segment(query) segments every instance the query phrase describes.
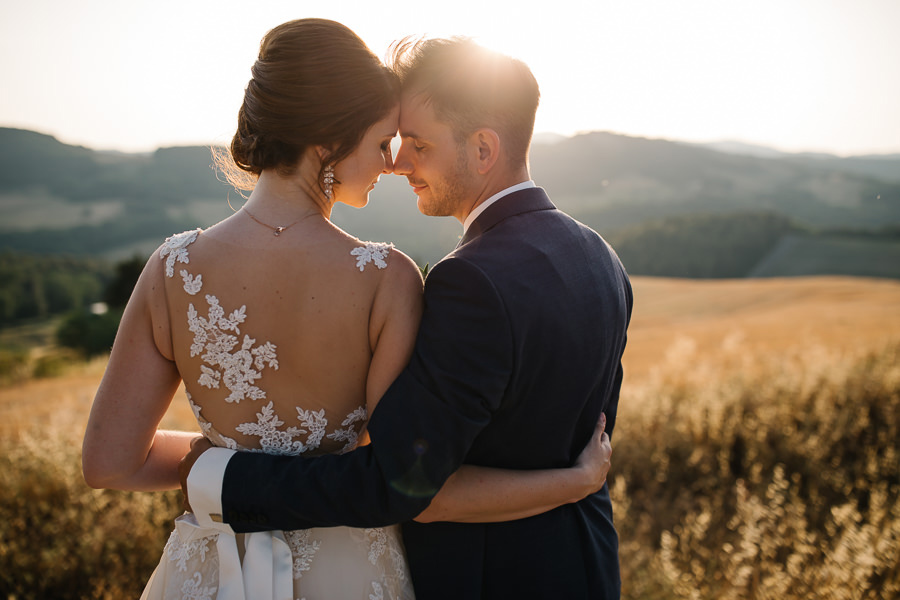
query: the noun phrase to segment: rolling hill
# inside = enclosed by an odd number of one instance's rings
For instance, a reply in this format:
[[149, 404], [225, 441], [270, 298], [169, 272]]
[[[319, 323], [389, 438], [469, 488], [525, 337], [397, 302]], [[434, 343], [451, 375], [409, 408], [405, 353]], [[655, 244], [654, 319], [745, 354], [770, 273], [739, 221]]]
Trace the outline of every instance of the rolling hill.
[[[900, 241], [900, 156], [845, 158], [778, 154], [762, 157], [667, 141], [595, 132], [533, 144], [530, 163], [534, 180], [547, 189], [558, 206], [610, 238], [632, 273], [696, 277], [745, 277], [773, 251], [784, 257], [800, 246], [782, 245], [784, 235], [833, 236], [836, 229], [853, 230], [858, 244], [879, 243], [871, 252]], [[119, 260], [135, 254], [146, 255], [167, 235], [190, 228], [208, 226], [240, 206], [241, 196], [215, 177], [208, 147], [163, 148], [148, 154], [108, 153], [62, 144], [50, 136], [26, 130], [0, 128], [0, 249], [36, 253], [65, 253]], [[461, 230], [456, 220], [425, 218], [417, 212], [415, 198], [403, 177], [383, 176], [364, 211], [336, 206], [334, 222], [364, 239], [392, 241], [420, 263], [434, 262], [455, 245]], [[857, 274], [846, 260], [833, 268], [817, 264], [815, 273]], [[710, 267], [710, 255], [734, 257]], [[770, 266], [766, 273], [785, 274], [790, 271]], [[878, 276], [899, 277], [890, 267]]]

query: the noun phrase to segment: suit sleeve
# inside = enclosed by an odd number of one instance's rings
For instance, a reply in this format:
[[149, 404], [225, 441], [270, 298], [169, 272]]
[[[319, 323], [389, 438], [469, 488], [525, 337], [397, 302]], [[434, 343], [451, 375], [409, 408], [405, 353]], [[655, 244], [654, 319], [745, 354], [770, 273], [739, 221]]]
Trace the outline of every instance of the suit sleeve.
[[449, 258], [436, 265], [426, 280], [424, 313], [411, 362], [385, 394], [372, 414], [369, 427], [372, 443], [346, 454], [315, 457], [288, 457], [239, 452], [228, 463], [223, 480], [222, 503], [225, 521], [237, 532], [331, 526], [376, 527], [410, 520], [424, 510], [448, 477], [461, 465], [473, 441], [489, 422], [494, 411], [500, 406], [513, 368], [512, 334], [504, 304], [490, 280], [475, 265], [458, 258]]

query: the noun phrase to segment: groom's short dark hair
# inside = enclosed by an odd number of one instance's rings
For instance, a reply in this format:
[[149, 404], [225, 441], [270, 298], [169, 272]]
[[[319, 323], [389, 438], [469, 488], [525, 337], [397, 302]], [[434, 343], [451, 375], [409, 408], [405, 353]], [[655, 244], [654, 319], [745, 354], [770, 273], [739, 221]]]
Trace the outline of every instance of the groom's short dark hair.
[[434, 110], [437, 118], [451, 127], [459, 143], [480, 127], [492, 128], [500, 135], [512, 165], [525, 164], [533, 132], [535, 116], [540, 96], [539, 87], [530, 69], [524, 62], [487, 49], [466, 37], [419, 39], [406, 38], [393, 45], [389, 62], [390, 66], [401, 79], [403, 90], [422, 95]]

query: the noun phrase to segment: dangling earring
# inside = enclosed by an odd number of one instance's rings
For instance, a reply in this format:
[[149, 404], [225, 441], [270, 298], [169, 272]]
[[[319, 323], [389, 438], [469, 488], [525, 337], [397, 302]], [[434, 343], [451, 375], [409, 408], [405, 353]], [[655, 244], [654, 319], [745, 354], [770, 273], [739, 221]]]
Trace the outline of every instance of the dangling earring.
[[334, 169], [332, 165], [327, 165], [324, 170], [324, 189], [326, 197], [331, 201], [333, 197]]

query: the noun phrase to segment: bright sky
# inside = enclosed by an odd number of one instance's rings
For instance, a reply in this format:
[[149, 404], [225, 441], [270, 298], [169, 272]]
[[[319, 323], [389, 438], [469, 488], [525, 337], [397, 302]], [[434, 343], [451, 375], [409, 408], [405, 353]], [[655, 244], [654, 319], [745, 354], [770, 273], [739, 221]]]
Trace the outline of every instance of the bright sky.
[[312, 16], [338, 20], [357, 32], [380, 57], [393, 40], [409, 34], [465, 35], [528, 62], [542, 87], [536, 131], [568, 134], [601, 129], [639, 136], [697, 141], [738, 140], [794, 151], [824, 151], [840, 154], [900, 152], [900, 0], [546, 0], [540, 4], [467, 0], [387, 2], [352, 0], [287, 1], [179, 0], [0, 0], [0, 126], [25, 127], [54, 135], [63, 141], [100, 149], [143, 151], [166, 145], [225, 143], [231, 138], [243, 91], [262, 36], [270, 28], [289, 19]]

